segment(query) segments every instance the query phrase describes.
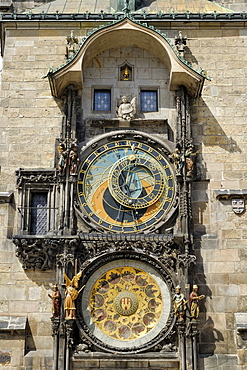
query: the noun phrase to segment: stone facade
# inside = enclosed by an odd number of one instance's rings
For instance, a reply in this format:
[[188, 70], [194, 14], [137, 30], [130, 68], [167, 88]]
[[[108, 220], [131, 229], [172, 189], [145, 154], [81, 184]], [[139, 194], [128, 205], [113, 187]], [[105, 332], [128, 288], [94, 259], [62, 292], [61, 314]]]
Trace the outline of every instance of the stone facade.
[[[197, 154], [197, 174], [192, 186], [192, 204], [194, 231], [193, 240], [197, 261], [193, 283], [198, 284], [201, 293], [207, 297], [202, 301], [199, 327], [199, 348], [198, 369], [243, 370], [247, 369], [246, 338], [246, 326], [245, 315], [241, 325], [242, 331], [238, 329], [238, 314], [247, 313], [246, 250], [246, 212], [234, 213], [232, 206], [232, 198], [246, 198], [247, 181], [246, 102], [247, 67], [247, 39], [246, 22], [217, 21], [211, 22], [151, 22], [173, 41], [180, 29], [188, 40], [185, 49], [185, 58], [196, 68], [203, 68], [210, 79], [205, 80], [201, 96], [196, 99], [190, 98], [190, 108], [193, 141]], [[18, 168], [31, 169], [53, 169], [58, 161], [57, 140], [60, 136], [65, 97], [53, 98], [47, 78], [42, 78], [52, 66], [56, 67], [65, 62], [66, 39], [72, 28], [80, 40], [91, 30], [97, 26], [93, 21], [81, 22], [27, 22], [4, 22], [3, 67], [1, 89], [0, 125], [2, 134], [0, 140], [0, 220], [2, 226], [0, 232], [0, 289], [1, 293], [0, 310], [2, 317], [24, 317], [28, 319], [28, 327], [21, 331], [16, 326], [4, 328], [0, 325], [0, 361], [3, 369], [52, 369], [53, 341], [50, 319], [51, 313], [51, 302], [48, 296], [57, 279], [54, 269], [43, 271], [24, 270], [16, 255], [12, 238], [19, 233], [21, 218], [21, 192], [17, 189], [15, 172]], [[82, 143], [100, 134], [121, 129], [116, 121], [113, 126], [96, 126], [91, 122], [98, 119], [109, 120], [116, 117], [114, 107], [122, 94], [128, 94], [130, 89], [133, 97], [139, 95], [141, 87], [158, 88], [160, 93], [160, 110], [156, 113], [147, 113], [142, 117], [139, 111], [136, 118], [147, 118], [145, 123], [134, 123], [129, 128], [175, 141], [176, 129], [176, 109], [175, 92], [168, 90], [168, 71], [161, 61], [140, 46], [136, 47], [123, 47], [106, 50], [91, 61], [85, 71], [83, 91], [78, 91], [77, 102], [77, 121], [85, 123]], [[83, 364], [84, 368], [97, 369], [102, 368], [155, 369], [163, 366], [153, 358], [111, 360], [105, 358], [83, 359], [78, 355], [73, 363], [75, 369]], [[92, 86], [114, 87], [112, 111], [103, 115], [92, 113]], [[126, 59], [133, 65], [138, 65], [136, 78], [126, 90], [123, 81], [117, 81], [118, 68]], [[178, 369], [178, 363], [170, 359], [166, 361], [166, 369]], [[165, 124], [151, 121], [155, 119], [165, 120]], [[233, 10], [239, 4], [230, 4]], [[5, 197], [13, 191], [13, 197]]]

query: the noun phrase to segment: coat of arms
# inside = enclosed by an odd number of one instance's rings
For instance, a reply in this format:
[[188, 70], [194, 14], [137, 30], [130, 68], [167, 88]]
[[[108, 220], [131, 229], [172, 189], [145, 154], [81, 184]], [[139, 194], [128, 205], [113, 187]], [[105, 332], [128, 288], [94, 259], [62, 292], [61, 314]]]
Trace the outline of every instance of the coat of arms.
[[237, 214], [243, 213], [244, 212], [245, 204], [245, 200], [242, 198], [238, 198], [240, 199], [233, 198], [232, 201], [232, 207], [233, 211]]

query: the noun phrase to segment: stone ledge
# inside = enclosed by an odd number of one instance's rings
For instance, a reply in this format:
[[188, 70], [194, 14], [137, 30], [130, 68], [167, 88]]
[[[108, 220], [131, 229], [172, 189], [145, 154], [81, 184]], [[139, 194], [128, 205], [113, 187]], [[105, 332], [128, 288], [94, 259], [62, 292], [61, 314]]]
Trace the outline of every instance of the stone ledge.
[[212, 191], [216, 194], [216, 198], [227, 198], [225, 199], [232, 197], [240, 196], [242, 197], [247, 196], [247, 189], [217, 189], [219, 190], [214, 190]]
[[168, 120], [167, 119], [163, 119], [157, 118], [158, 119], [142, 118], [134, 118], [129, 121], [117, 118], [108, 119], [104, 119], [90, 118], [91, 119], [87, 119], [87, 124], [94, 127], [98, 127], [107, 126], [107, 127], [111, 126], [115, 126], [119, 124], [121, 122], [125, 121], [130, 124], [136, 125], [140, 125], [144, 123], [145, 121], [145, 124], [167, 125], [168, 124]]
[[177, 353], [173, 352], [161, 353], [155, 352], [140, 354], [129, 354], [121, 355], [106, 353], [100, 353], [95, 352], [91, 353], [78, 353], [74, 355], [72, 361], [73, 365], [73, 369], [79, 369], [84, 368], [91, 369], [111, 369], [113, 370], [118, 369], [141, 370], [156, 369], [154, 370], [161, 369], [178, 370], [180, 366], [180, 360]]
[[10, 192], [0, 192], [0, 204], [5, 203], [10, 203], [12, 199], [13, 195], [13, 191], [8, 191]]
[[234, 313], [234, 315], [236, 323], [237, 332], [247, 332], [247, 312], [243, 312], [245, 313]]
[[163, 360], [174, 361], [179, 361], [178, 353], [176, 352], [155, 352], [139, 353], [134, 355], [133, 354], [127, 354], [127, 353], [123, 355], [119, 354], [108, 353], [96, 352], [84, 353], [86, 352], [79, 352], [74, 354], [73, 358], [76, 359], [88, 359], [86, 360], [95, 359], [105, 359], [114, 361], [117, 360], [122, 360], [129, 361], [129, 359], [133, 359], [133, 355], [134, 356], [135, 360], [147, 359], [151, 361], [152, 360], [160, 360], [165, 361]]
[[4, 332], [4, 333], [9, 332], [16, 332], [25, 334], [27, 323], [27, 319], [26, 317], [6, 316], [0, 316], [0, 334]]
[[11, 0], [0, 0], [0, 11], [2, 12], [6, 12], [11, 10], [13, 6], [13, 4]]

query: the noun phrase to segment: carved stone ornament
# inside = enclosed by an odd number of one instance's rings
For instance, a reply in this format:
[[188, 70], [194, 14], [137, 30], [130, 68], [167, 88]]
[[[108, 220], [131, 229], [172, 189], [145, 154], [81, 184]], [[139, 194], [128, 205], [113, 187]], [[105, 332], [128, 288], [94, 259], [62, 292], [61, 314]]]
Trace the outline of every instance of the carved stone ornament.
[[83, 337], [82, 339], [81, 337], [80, 343], [76, 346], [75, 350], [75, 354], [80, 352], [84, 352], [87, 353], [92, 351], [92, 347], [93, 347], [92, 343], [85, 337]]
[[234, 213], [239, 214], [243, 213], [245, 208], [245, 199], [243, 198], [232, 198], [232, 209]]
[[155, 256], [161, 262], [165, 265], [168, 270], [174, 271], [176, 267], [178, 251], [178, 247], [173, 241], [168, 239], [163, 241], [130, 241], [126, 240], [106, 241], [98, 241], [82, 242], [78, 251], [77, 251], [80, 264], [85, 268], [90, 262], [93, 258], [101, 256], [106, 255], [114, 251], [128, 251], [138, 253], [145, 253], [146, 255]]
[[75, 324], [75, 320], [71, 319], [73, 320], [66, 320], [65, 323], [65, 328], [66, 336], [68, 347], [72, 348], [72, 347], [74, 343], [73, 337], [74, 339], [74, 335]]
[[16, 255], [21, 262], [24, 270], [33, 269], [39, 269], [44, 270], [51, 269], [54, 264], [56, 252], [58, 248], [58, 243], [51, 239], [40, 239], [36, 238], [34, 239], [14, 238], [13, 241], [16, 246]]
[[172, 271], [176, 270], [177, 258], [179, 252], [178, 247], [172, 240], [172, 234], [167, 234], [160, 236], [155, 234], [146, 236], [144, 235], [133, 235], [126, 237], [121, 240], [121, 236], [114, 234], [98, 234], [81, 234], [77, 236], [64, 238], [56, 237], [51, 238], [22, 236], [15, 236], [12, 241], [16, 246], [16, 254], [25, 270], [32, 269], [38, 269], [45, 270], [54, 268], [55, 266], [60, 267], [74, 266], [75, 253], [77, 255], [79, 264], [85, 268], [90, 262], [90, 260], [100, 256], [106, 255], [111, 252], [124, 251], [132, 251], [136, 253], [146, 253], [146, 255], [154, 256], [165, 265], [167, 269]]
[[52, 317], [51, 319], [52, 325], [52, 336], [54, 336], [58, 335], [59, 331], [60, 324], [60, 320], [61, 319], [57, 318]]
[[178, 255], [178, 261], [177, 259], [179, 267], [183, 267], [188, 268], [195, 265], [196, 260], [196, 256], [195, 255], [191, 255], [182, 254]]
[[47, 270], [54, 268], [55, 264], [58, 266], [67, 266], [70, 262], [73, 267], [74, 259], [74, 252], [79, 242], [79, 238], [68, 239], [62, 238], [47, 238], [39, 237], [31, 238], [27, 236], [26, 238], [16, 236], [13, 238], [13, 242], [16, 246], [16, 255], [19, 259], [21, 263], [24, 270], [33, 269]]
[[57, 174], [55, 170], [34, 170], [36, 169], [30, 170], [25, 170], [20, 168], [20, 169], [16, 171], [16, 177], [17, 175], [16, 182], [16, 188], [21, 189], [25, 183], [33, 184], [46, 183], [56, 183], [58, 180]]

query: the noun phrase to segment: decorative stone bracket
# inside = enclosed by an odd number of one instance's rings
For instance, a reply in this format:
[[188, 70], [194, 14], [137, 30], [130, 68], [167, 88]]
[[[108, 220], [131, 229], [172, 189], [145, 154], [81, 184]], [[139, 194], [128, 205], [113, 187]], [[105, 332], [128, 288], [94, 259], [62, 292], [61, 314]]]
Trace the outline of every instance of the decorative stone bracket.
[[7, 192], [0, 192], [0, 204], [6, 203], [10, 203], [13, 197], [13, 192], [11, 191]]
[[237, 332], [241, 337], [244, 336], [246, 340], [247, 338], [247, 313], [245, 312], [243, 313], [236, 313], [234, 314], [236, 322], [236, 326]]
[[178, 245], [174, 242], [172, 234], [158, 235], [154, 234], [148, 235], [138, 235], [138, 240], [136, 235], [123, 236], [112, 234], [101, 234], [94, 233], [90, 234], [81, 234], [77, 236], [64, 237], [26, 236], [22, 236], [18, 235], [13, 238], [13, 242], [16, 246], [16, 254], [25, 270], [34, 269], [46, 270], [54, 268], [56, 263], [61, 263], [65, 265], [68, 258], [73, 258], [75, 253], [81, 264], [89, 263], [89, 261], [99, 256], [115, 251], [133, 251], [137, 253], [145, 253], [151, 256], [158, 258], [169, 270], [174, 271], [176, 268], [178, 257], [179, 249]]
[[25, 335], [27, 323], [27, 318], [25, 317], [5, 316], [1, 316], [0, 319], [0, 334], [8, 332], [12, 334], [15, 332], [19, 334], [23, 334]]
[[224, 199], [228, 200], [230, 199], [232, 203], [232, 208], [233, 212], [237, 214], [241, 214], [244, 213], [245, 209], [245, 199], [247, 195], [247, 189], [232, 190], [230, 189], [221, 189], [217, 190], [214, 190], [217, 199]]

